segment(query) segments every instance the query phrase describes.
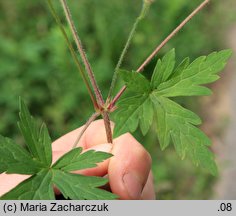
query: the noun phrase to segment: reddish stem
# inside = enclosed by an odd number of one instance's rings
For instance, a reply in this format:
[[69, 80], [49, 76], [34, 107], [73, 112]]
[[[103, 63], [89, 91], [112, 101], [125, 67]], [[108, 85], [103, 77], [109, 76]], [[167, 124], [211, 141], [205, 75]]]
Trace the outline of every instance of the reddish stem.
[[[160, 50], [160, 49], [164, 47], [168, 41], [176, 35], [189, 21], [201, 10], [208, 4], [210, 0], [206, 0], [200, 4], [185, 20], [181, 22], [179, 26], [176, 27], [165, 39], [160, 45], [156, 47], [156, 48], [150, 55], [137, 70], [137, 72], [141, 72], [144, 68], [154, 57]], [[108, 107], [108, 109], [112, 109], [115, 105], [116, 103], [119, 99], [126, 89], [126, 86], [123, 86], [122, 88], [117, 94], [112, 101]]]
[[88, 60], [84, 50], [80, 39], [74, 24], [71, 13], [67, 4], [67, 1], [65, 0], [61, 0], [61, 3], [63, 7], [66, 17], [74, 39], [81, 57], [84, 64], [89, 78], [96, 96], [97, 101], [100, 106], [104, 105], [104, 101], [100, 90], [98, 86], [93, 72], [90, 64]]

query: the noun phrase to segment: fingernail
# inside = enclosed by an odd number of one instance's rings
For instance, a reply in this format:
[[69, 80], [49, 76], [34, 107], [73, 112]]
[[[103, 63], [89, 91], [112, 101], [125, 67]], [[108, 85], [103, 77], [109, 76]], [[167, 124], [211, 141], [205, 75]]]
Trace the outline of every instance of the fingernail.
[[132, 199], [136, 200], [141, 198], [141, 194], [143, 189], [143, 186], [140, 180], [136, 174], [131, 172], [129, 172], [123, 176], [123, 181], [126, 189], [131, 199]]

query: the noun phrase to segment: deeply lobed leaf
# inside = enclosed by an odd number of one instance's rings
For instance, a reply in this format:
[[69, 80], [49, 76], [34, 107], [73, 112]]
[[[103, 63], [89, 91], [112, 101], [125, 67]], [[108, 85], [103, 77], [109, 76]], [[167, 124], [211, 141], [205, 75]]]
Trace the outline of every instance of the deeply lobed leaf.
[[99, 177], [86, 176], [68, 173], [74, 171], [82, 169], [95, 167], [99, 163], [111, 157], [111, 154], [103, 152], [99, 152], [92, 150], [82, 153], [82, 148], [73, 149], [58, 159], [56, 163], [52, 166], [52, 158], [51, 139], [47, 129], [44, 124], [39, 128], [29, 112], [23, 101], [20, 101], [20, 120], [19, 125], [26, 142], [29, 151], [26, 150], [9, 139], [0, 136], [0, 174], [4, 172], [9, 173], [26, 174], [33, 175], [21, 183], [0, 198], [4, 200], [14, 200], [18, 199], [23, 200], [33, 200], [31, 199], [42, 200], [55, 199], [53, 187], [54, 183], [58, 187], [66, 198], [75, 199], [115, 199], [117, 196], [107, 191], [98, 188], [107, 183], [107, 179]]
[[[200, 165], [208, 169], [212, 174], [216, 174], [217, 170], [213, 154], [209, 151], [210, 141], [206, 135], [201, 130], [196, 127], [202, 122], [197, 115], [181, 106], [168, 98], [179, 96], [206, 95], [211, 93], [210, 89], [201, 85], [213, 82], [219, 78], [218, 74], [224, 67], [232, 52], [229, 50], [225, 50], [218, 52], [214, 52], [207, 56], [203, 56], [198, 58], [190, 64], [189, 58], [185, 58], [175, 69], [175, 51], [171, 50], [160, 60], [158, 60], [150, 82], [141, 74], [122, 70], [121, 75], [129, 92], [132, 92], [133, 96], [126, 96], [117, 104], [118, 110], [115, 114], [115, 122], [114, 137], [118, 136], [126, 132], [134, 132], [139, 125], [144, 136], [147, 132], [152, 124], [154, 115], [157, 117], [156, 128], [157, 135], [162, 149], [165, 149], [172, 141], [178, 154], [182, 159], [186, 156], [190, 157], [195, 165]], [[137, 85], [137, 90], [134, 89]]]

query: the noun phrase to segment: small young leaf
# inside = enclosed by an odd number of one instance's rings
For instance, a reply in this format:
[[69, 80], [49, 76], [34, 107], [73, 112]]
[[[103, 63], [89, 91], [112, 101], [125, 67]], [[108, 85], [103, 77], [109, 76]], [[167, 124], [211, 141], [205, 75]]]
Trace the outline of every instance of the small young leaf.
[[20, 112], [19, 114], [20, 118], [19, 127], [25, 139], [27, 147], [28, 147], [33, 157], [35, 158], [47, 167], [51, 165], [52, 159], [52, 155], [51, 140], [46, 127], [44, 123], [40, 128], [39, 128], [34, 120], [31, 116], [26, 106], [22, 100], [20, 98]]
[[53, 182], [62, 193], [65, 198], [68, 199], [68, 198], [76, 200], [80, 199], [95, 200], [107, 200], [119, 198], [116, 195], [104, 190], [96, 188], [102, 186], [108, 182], [107, 179], [100, 177], [90, 177], [77, 174], [73, 174], [64, 172], [59, 170], [54, 170], [53, 173]]
[[16, 187], [1, 197], [0, 198], [2, 200], [51, 200], [55, 199], [55, 198], [52, 185], [52, 173], [47, 170], [43, 170], [38, 173], [27, 179], [21, 183]]
[[108, 153], [91, 150], [84, 152], [86, 153], [81, 154], [82, 150], [82, 148], [80, 147], [70, 151], [60, 158], [53, 166], [54, 169], [59, 169], [65, 171], [72, 171], [84, 169], [88, 168], [92, 168], [97, 166], [97, 163], [99, 163], [111, 157], [112, 155]]

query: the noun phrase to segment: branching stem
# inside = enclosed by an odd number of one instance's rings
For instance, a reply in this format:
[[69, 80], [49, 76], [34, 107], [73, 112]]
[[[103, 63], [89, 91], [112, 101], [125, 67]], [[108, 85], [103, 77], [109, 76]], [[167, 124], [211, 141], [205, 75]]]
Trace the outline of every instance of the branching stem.
[[[156, 48], [151, 54], [143, 63], [137, 70], [137, 72], [141, 72], [144, 68], [154, 57], [160, 50], [160, 49], [164, 47], [168, 41], [176, 35], [189, 21], [200, 11], [208, 4], [210, 0], [205, 0], [183, 21], [180, 24], [180, 25], [175, 28], [163, 41], [160, 45], [156, 47]], [[117, 94], [112, 101], [108, 107], [109, 109], [113, 108], [115, 104], [119, 99], [123, 93], [126, 89], [126, 86], [124, 86]]]
[[[58, 23], [63, 34], [66, 40], [70, 50], [78, 68], [87, 87], [95, 108], [97, 112], [92, 115], [84, 126], [81, 132], [75, 142], [73, 148], [75, 148], [84, 133], [91, 123], [100, 115], [103, 117], [107, 136], [108, 143], [112, 143], [112, 132], [110, 122], [109, 113], [113, 110], [116, 103], [126, 89], [126, 85], [121, 89], [108, 106], [104, 104], [104, 101], [102, 95], [98, 86], [93, 72], [89, 62], [83, 49], [82, 44], [75, 27], [70, 10], [69, 9], [66, 0], [60, 0], [61, 4], [63, 8], [70, 28], [74, 39], [85, 67], [88, 76], [96, 96], [96, 101], [95, 99], [85, 74], [78, 60], [72, 45], [71, 44], [64, 28], [52, 5], [51, 0], [48, 0], [49, 5], [53, 15]], [[117, 78], [118, 71], [123, 61], [125, 55], [128, 49], [137, 27], [139, 22], [143, 19], [152, 1], [150, 0], [144, 0], [144, 4], [141, 12], [139, 16], [134, 24], [132, 28], [125, 46], [122, 52], [116, 67], [108, 95], [107, 101], [109, 101], [116, 82]], [[206, 5], [211, 0], [205, 0], [182, 22], [177, 26], [151, 54], [143, 63], [137, 70], [137, 72], [141, 72], [144, 68], [153, 58], [160, 50], [161, 48], [165, 46], [167, 42], [177, 34], [197, 13], [206, 6]], [[102, 111], [103, 107], [106, 109]]]
[[48, 4], [52, 14], [58, 25], [59, 26], [62, 33], [65, 39], [72, 56], [75, 62], [79, 72], [80, 72], [82, 78], [86, 86], [89, 93], [91, 99], [96, 110], [98, 107], [98, 106], [95, 98], [93, 94], [92, 90], [82, 67], [75, 52], [71, 43], [64, 28], [63, 24], [62, 24], [60, 19], [56, 12], [52, 3], [51, 0], [48, 0]]
[[90, 64], [83, 49], [83, 47], [81, 41], [79, 37], [73, 21], [71, 13], [67, 4], [67, 1], [65, 0], [60, 0], [62, 6], [65, 14], [74, 39], [81, 57], [86, 69], [88, 75], [91, 83], [93, 87], [97, 100], [98, 104], [102, 106], [103, 104], [104, 106], [104, 101], [100, 90], [98, 86], [93, 72]]

